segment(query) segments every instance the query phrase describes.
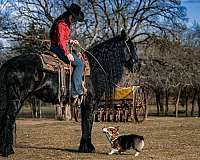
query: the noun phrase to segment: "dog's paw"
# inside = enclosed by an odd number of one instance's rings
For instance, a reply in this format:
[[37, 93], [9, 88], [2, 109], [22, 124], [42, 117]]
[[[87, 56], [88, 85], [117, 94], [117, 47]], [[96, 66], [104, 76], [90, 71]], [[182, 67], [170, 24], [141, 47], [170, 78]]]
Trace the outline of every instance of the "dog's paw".
[[135, 155], [136, 158], [139, 154], [139, 152], [136, 152]]
[[114, 153], [110, 152], [109, 151], [108, 155], [112, 155]]
[[115, 153], [119, 153], [118, 149], [112, 149], [111, 152], [107, 153], [110, 155], [114, 154]]
[[108, 153], [108, 155], [112, 155], [116, 153], [110, 153], [112, 152]]

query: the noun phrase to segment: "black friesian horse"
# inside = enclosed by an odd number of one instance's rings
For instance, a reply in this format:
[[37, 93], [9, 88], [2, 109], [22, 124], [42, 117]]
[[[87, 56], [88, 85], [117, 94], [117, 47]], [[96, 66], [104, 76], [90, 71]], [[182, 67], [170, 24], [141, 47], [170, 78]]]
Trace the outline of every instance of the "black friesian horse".
[[[16, 116], [19, 112], [23, 103], [31, 94], [44, 101], [47, 102], [55, 103], [57, 99], [57, 87], [58, 89], [57, 74], [46, 72], [42, 69], [42, 64], [41, 60], [37, 54], [28, 54], [26, 55], [21, 55], [13, 58], [4, 63], [0, 70], [0, 155], [7, 156], [14, 153], [13, 148], [13, 129], [15, 124]], [[122, 31], [121, 35], [115, 37], [88, 49], [88, 57], [91, 68], [91, 75], [87, 83], [88, 91], [85, 103], [81, 105], [81, 119], [82, 135], [79, 148], [79, 152], [93, 152], [95, 149], [91, 141], [91, 134], [93, 122], [93, 112], [99, 98], [104, 95], [108, 95], [116, 83], [120, 81], [125, 68], [132, 71], [136, 65], [138, 61], [134, 44], [127, 37], [124, 31]]]

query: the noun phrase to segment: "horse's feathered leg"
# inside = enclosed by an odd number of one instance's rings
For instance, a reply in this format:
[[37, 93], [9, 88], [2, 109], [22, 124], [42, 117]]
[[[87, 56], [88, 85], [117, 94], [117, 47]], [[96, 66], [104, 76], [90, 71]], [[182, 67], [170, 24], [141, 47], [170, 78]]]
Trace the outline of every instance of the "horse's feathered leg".
[[1, 108], [0, 111], [0, 156], [2, 154], [3, 146], [3, 132], [2, 131], [5, 125], [5, 120], [4, 122], [5, 117], [4, 119], [5, 115], [5, 111], [4, 108]]
[[[90, 98], [89, 102], [87, 99], [85, 105], [82, 103], [81, 106], [81, 121], [82, 133], [82, 137], [80, 142], [79, 151], [81, 152], [90, 153], [88, 152], [93, 152], [95, 151], [95, 147], [93, 145], [91, 141], [91, 136], [93, 121], [94, 104], [92, 102], [91, 98]], [[92, 97], [90, 96], [89, 96], [88, 97]]]

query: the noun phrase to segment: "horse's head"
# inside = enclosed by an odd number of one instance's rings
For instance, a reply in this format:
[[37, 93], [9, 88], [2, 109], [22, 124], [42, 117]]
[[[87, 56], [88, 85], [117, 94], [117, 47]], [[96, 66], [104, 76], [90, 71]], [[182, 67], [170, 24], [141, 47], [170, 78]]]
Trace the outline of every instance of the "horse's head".
[[131, 72], [135, 72], [135, 71], [139, 70], [140, 66], [140, 65], [137, 54], [136, 53], [136, 47], [135, 45], [127, 35], [123, 29], [121, 32], [121, 36], [124, 40], [124, 45], [125, 61], [125, 67], [127, 67]]

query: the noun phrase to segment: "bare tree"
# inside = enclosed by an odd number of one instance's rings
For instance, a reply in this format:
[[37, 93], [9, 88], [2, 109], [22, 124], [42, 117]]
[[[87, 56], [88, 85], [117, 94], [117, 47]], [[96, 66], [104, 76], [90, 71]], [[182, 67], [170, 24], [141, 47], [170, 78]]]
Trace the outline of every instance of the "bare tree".
[[185, 32], [182, 36], [182, 40], [185, 45], [187, 46], [200, 48], [200, 24], [198, 22], [194, 21], [193, 25], [185, 31]]
[[167, 34], [176, 35], [176, 33], [185, 28], [183, 20], [186, 15], [185, 13], [186, 9], [180, 5], [180, 0], [125, 0], [127, 1], [121, 0], [113, 0], [115, 1], [107, 0], [88, 0], [89, 4], [89, 9], [85, 10], [87, 17], [86, 25], [87, 27], [87, 37], [89, 37], [92, 42], [96, 39], [98, 41], [105, 38], [112, 37], [119, 33], [121, 28], [125, 28], [132, 39], [139, 41], [143, 40], [147, 38], [153, 34], [158, 35], [158, 36]]
[[14, 43], [11, 45], [14, 49], [20, 52], [26, 48], [28, 43], [30, 44], [29, 47], [34, 43], [38, 45], [39, 43], [38, 49], [45, 42], [49, 39], [48, 36], [49, 29], [55, 17], [59, 14], [64, 11], [63, 5], [60, 0], [11, 0], [7, 0], [7, 2], [5, 6], [2, 11], [4, 13], [3, 20], [4, 27], [0, 37], [7, 38]]
[[[83, 9], [85, 16], [85, 23], [81, 23], [73, 25], [74, 31], [71, 36], [77, 38], [83, 42], [84, 46], [90, 46], [98, 41], [99, 42], [114, 36], [118, 34], [122, 28], [126, 29], [130, 37], [136, 41], [141, 41], [147, 38], [153, 34], [158, 36], [166, 34], [177, 35], [175, 34], [185, 27], [183, 21], [185, 15], [185, 8], [181, 6], [179, 0], [111, 0], [76, 0], [75, 3], [79, 3]], [[11, 28], [3, 31], [7, 31], [6, 37], [11, 36], [18, 40], [25, 39], [27, 40], [30, 36], [23, 34], [27, 29], [30, 24], [34, 24], [38, 28], [44, 28], [47, 34], [54, 19], [60, 14], [66, 10], [63, 6], [64, 0], [9, 0], [9, 8], [7, 8], [9, 16], [8, 25]], [[65, 5], [70, 5], [71, 1], [67, 1]], [[35, 39], [37, 39], [37, 34], [35, 34]]]
[[[198, 70], [200, 61], [199, 49], [195, 48], [187, 47], [183, 46], [179, 41], [170, 41], [166, 38], [160, 39], [152, 37], [148, 42], [146, 46], [143, 45], [143, 48], [147, 48], [140, 55], [143, 64], [139, 73], [139, 79], [141, 84], [145, 85], [154, 90], [161, 92], [161, 95], [167, 94], [169, 97], [169, 91], [172, 90], [177, 94], [172, 95], [177, 97], [176, 102], [176, 115], [178, 115], [178, 106], [180, 98], [182, 91], [185, 95], [184, 96], [187, 101], [188, 96], [186, 92], [191, 95], [191, 90], [195, 89], [195, 95], [197, 95], [199, 86], [200, 75]], [[158, 108], [162, 110], [159, 105]], [[187, 102], [186, 105], [186, 111], [187, 109]], [[167, 107], [166, 105], [166, 110], [168, 110]]]

